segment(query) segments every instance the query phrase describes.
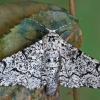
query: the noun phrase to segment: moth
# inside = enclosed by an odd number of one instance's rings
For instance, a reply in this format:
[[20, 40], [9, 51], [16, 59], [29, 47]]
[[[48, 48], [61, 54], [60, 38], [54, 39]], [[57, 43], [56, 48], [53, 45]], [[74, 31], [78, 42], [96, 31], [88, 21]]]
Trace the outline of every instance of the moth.
[[27, 87], [25, 88], [33, 89], [37, 89], [41, 87], [42, 86], [46, 86], [46, 94], [50, 96], [52, 96], [55, 94], [58, 84], [59, 83], [64, 86], [70, 88], [88, 87], [95, 88], [100, 88], [100, 62], [93, 58], [87, 55], [83, 52], [79, 50], [70, 44], [64, 41], [61, 36], [58, 35], [56, 30], [48, 30], [48, 34], [43, 37], [42, 40], [40, 40], [34, 44], [15, 54], [9, 57], [7, 57], [1, 61], [0, 62], [0, 85], [3, 86], [8, 86], [21, 85]]

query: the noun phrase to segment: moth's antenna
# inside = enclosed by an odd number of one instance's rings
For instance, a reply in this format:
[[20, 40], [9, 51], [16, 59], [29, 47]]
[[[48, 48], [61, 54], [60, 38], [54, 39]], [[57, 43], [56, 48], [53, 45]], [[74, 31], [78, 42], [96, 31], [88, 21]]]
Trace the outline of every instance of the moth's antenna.
[[72, 21], [71, 23], [69, 23], [66, 25], [59, 27], [58, 31], [61, 27], [62, 28], [65, 27], [73, 23]]
[[[66, 27], [72, 24], [73, 22], [74, 24], [74, 21], [70, 22], [71, 23], [66, 24], [63, 26], [59, 27], [59, 29], [50, 30], [49, 28], [45, 27], [41, 24], [33, 19], [31, 19], [35, 21], [34, 22], [41, 26], [41, 28], [42, 26], [44, 30], [45, 28], [48, 32], [46, 33], [52, 33], [50, 32], [57, 33], [58, 30], [62, 28]], [[42, 30], [41, 31], [43, 34]], [[78, 20], [79, 20], [79, 19], [78, 18]]]

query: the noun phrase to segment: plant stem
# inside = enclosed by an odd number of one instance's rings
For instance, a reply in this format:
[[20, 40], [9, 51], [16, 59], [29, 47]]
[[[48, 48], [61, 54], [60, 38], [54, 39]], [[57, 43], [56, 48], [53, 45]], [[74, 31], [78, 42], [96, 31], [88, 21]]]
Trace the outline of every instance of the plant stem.
[[69, 8], [70, 14], [74, 15], [75, 17], [75, 11], [74, 0], [69, 0]]
[[73, 99], [75, 100], [79, 100], [79, 90], [77, 88], [73, 88]]
[[[69, 8], [70, 14], [74, 15], [75, 17], [75, 8], [74, 3], [75, 5], [74, 0], [69, 0]], [[79, 92], [77, 88], [73, 88], [73, 99], [75, 100], [79, 100]]]

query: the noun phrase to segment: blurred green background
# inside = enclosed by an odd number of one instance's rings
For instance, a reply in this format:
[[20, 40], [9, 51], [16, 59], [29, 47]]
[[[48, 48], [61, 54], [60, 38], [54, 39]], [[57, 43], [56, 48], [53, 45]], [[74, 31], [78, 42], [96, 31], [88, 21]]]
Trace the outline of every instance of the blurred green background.
[[[82, 30], [83, 36], [83, 43], [81, 49], [83, 51], [93, 57], [99, 60], [100, 62], [100, 45], [99, 47], [100, 43], [100, 0], [75, 0], [76, 16], [79, 20], [80, 22], [80, 26]], [[98, 89], [81, 88], [80, 87], [79, 92], [80, 100], [100, 100], [100, 90]], [[64, 8], [69, 9], [68, 2], [70, 0], [34, 0], [36, 1], [40, 1], [42, 2], [54, 4]], [[68, 95], [67, 93], [71, 91], [71, 89], [63, 88], [63, 86], [61, 90], [62, 96], [61, 94], [62, 98], [61, 96], [62, 99], [60, 100], [73, 100], [73, 99], [72, 95]], [[13, 1], [17, 1], [18, 0], [0, 0], [0, 3], [5, 3]], [[21, 0], [20, 0], [19, 1], [23, 1]]]

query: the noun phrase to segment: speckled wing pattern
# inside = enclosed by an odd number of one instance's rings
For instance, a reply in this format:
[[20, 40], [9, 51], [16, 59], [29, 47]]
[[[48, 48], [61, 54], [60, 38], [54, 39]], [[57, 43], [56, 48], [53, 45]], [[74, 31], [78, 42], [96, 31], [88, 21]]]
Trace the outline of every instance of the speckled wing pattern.
[[89, 56], [83, 52], [74, 47], [70, 44], [66, 43], [68, 42], [64, 42], [60, 45], [62, 46], [61, 48], [63, 52], [61, 52], [61, 67], [62, 67], [60, 71], [59, 78], [60, 76], [60, 84], [66, 87], [73, 88], [85, 87], [94, 88], [100, 88], [100, 62], [93, 58]]
[[65, 87], [74, 88], [78, 88], [84, 86], [95, 88], [100, 88], [100, 62], [90, 57], [84, 53], [63, 40], [62, 37], [57, 34], [56, 35], [56, 30], [49, 30], [49, 33], [43, 37], [40, 41], [35, 43], [35, 44], [28, 47], [22, 51], [20, 51], [17, 53], [11, 56], [4, 59], [0, 62], [0, 85], [8, 86], [11, 85], [22, 85], [29, 89], [40, 88], [40, 86], [45, 85], [47, 86], [46, 93], [49, 95], [54, 95], [54, 94], [56, 91], [58, 83], [65, 86]]
[[43, 55], [42, 44], [42, 40], [39, 40], [41, 41], [34, 43], [36, 44], [29, 46], [31, 47], [28, 47], [22, 51], [17, 52], [19, 53], [14, 54], [11, 56], [6, 58], [1, 61], [0, 62], [0, 85], [5, 86], [21, 85], [26, 87], [30, 89], [40, 88], [40, 86], [45, 85], [46, 82], [45, 81], [43, 77], [46, 77], [42, 74], [45, 73], [43, 69]]
[[[52, 50], [57, 57], [56, 58], [52, 56], [55, 59], [53, 59], [55, 63], [55, 67], [59, 66], [58, 77], [59, 77], [58, 81], [60, 81], [60, 84], [66, 87], [73, 88], [85, 87], [86, 85], [86, 87], [95, 88], [100, 88], [100, 62], [93, 58], [89, 56], [83, 52], [79, 50], [70, 44], [64, 41], [59, 35], [55, 34], [50, 34], [46, 36], [43, 42], [43, 43], [47, 45], [45, 47], [46, 49], [49, 53], [51, 55]], [[49, 62], [51, 61], [53, 63], [52, 59], [49, 58], [51, 57], [48, 57], [50, 61]], [[57, 50], [59, 54], [58, 57], [56, 52], [57, 52]], [[58, 64], [57, 60], [59, 60], [60, 64]], [[53, 68], [54, 66], [53, 64], [53, 66], [51, 65]], [[50, 41], [51, 39], [51, 43]], [[48, 37], [50, 38], [47, 38]]]

